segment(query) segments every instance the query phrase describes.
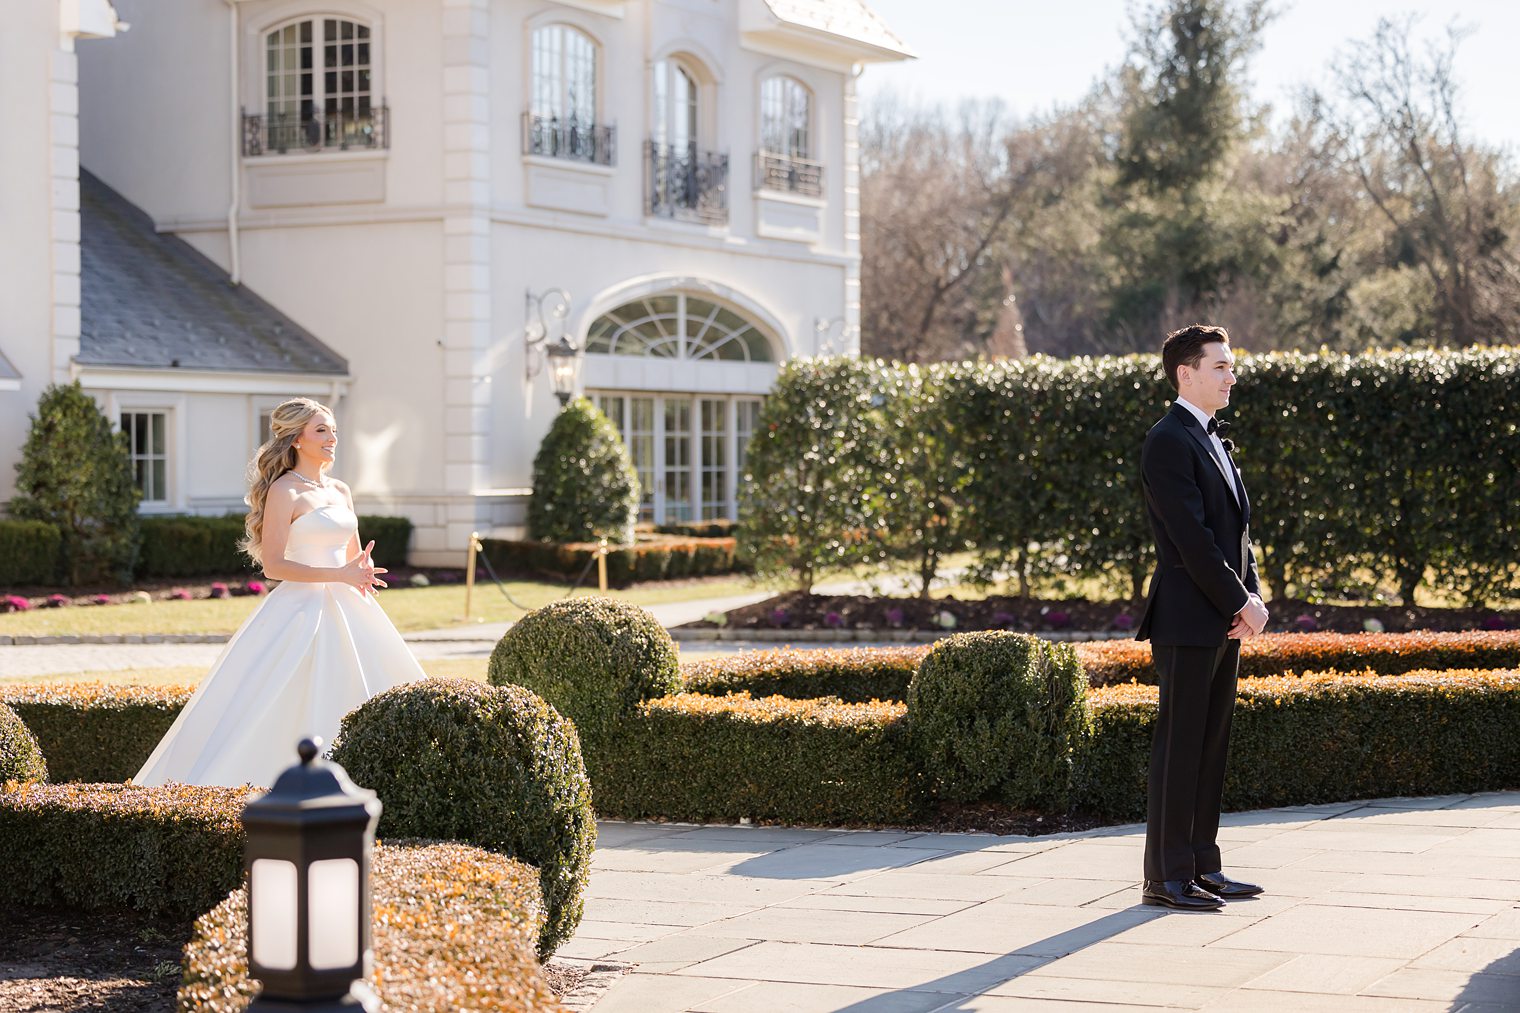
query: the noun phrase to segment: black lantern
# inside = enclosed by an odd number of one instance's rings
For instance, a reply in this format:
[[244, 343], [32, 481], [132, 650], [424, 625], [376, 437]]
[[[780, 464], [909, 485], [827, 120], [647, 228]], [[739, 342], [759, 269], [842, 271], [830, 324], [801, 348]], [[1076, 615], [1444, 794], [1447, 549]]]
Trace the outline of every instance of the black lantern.
[[552, 387], [562, 406], [566, 405], [574, 392], [579, 362], [578, 349], [562, 334], [558, 341], [548, 346], [545, 351], [550, 366]]
[[322, 740], [308, 737], [297, 745], [301, 763], [282, 772], [270, 791], [248, 803], [242, 817], [246, 832], [245, 863], [249, 885], [249, 975], [263, 982], [263, 991], [249, 1007], [250, 1011], [377, 1010], [379, 1002], [367, 983], [372, 966], [370, 856], [381, 805], [373, 792], [357, 788], [338, 765], [318, 759]]

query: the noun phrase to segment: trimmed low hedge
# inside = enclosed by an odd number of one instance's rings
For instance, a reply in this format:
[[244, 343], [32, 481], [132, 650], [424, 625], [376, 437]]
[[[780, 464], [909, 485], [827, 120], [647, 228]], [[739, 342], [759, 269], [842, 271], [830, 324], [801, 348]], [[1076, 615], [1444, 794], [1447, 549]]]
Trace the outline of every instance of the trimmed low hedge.
[[427, 679], [399, 686], [379, 694], [345, 716], [332, 755], [354, 781], [375, 791], [384, 805], [378, 830], [380, 834], [458, 839], [492, 849], [530, 863], [539, 870], [547, 915], [538, 946], [545, 957], [572, 936], [581, 919], [596, 831], [590, 789], [574, 727], [543, 700], [519, 686], [488, 686], [462, 679]]
[[659, 533], [694, 538], [723, 538], [736, 536], [737, 522], [730, 519], [722, 518], [699, 521], [693, 521], [652, 525], [649, 529]]
[[[239, 548], [238, 543], [245, 533], [244, 514], [232, 513], [220, 516], [181, 515], [141, 517], [140, 542], [135, 571], [138, 578], [171, 578], [225, 575], [256, 572], [257, 568]], [[358, 521], [361, 545], [374, 540], [373, 560], [380, 566], [391, 568], [405, 566], [413, 526], [409, 518], [369, 515], [360, 515]]]
[[[389, 841], [375, 846], [372, 868], [374, 987], [386, 1010], [473, 1010], [506, 1013], [549, 1013], [564, 1010], [553, 994], [534, 955], [533, 945], [545, 918], [535, 870], [507, 857], [464, 845], [423, 841]], [[247, 934], [248, 904], [246, 889], [240, 887], [198, 920], [184, 954], [184, 978], [177, 998], [181, 1013], [235, 1013], [246, 1008], [257, 987], [248, 979]]]
[[[1309, 671], [1372, 671], [1388, 675], [1424, 669], [1520, 667], [1520, 631], [1468, 631], [1462, 632], [1360, 633], [1282, 633], [1250, 638], [1242, 643], [1240, 677], [1265, 677]], [[919, 662], [931, 649], [927, 646], [814, 650], [778, 649], [737, 653], [683, 664], [682, 671], [686, 691], [718, 694], [745, 691], [757, 696], [775, 694], [802, 699], [817, 696], [838, 696], [847, 700], [902, 700]], [[1148, 643], [1129, 640], [1073, 643], [1092, 687], [1135, 682], [1154, 685], [1157, 680]]]
[[359, 515], [358, 520], [359, 541], [362, 546], [373, 540], [372, 560], [376, 565], [387, 568], [398, 568], [406, 565], [413, 528], [410, 518], [373, 515]]
[[194, 686], [124, 686], [90, 683], [0, 685], [0, 703], [12, 708], [34, 735], [47, 762], [51, 779], [56, 782], [106, 782], [127, 780], [139, 770], [194, 692]]
[[220, 516], [146, 516], [141, 519], [140, 543], [135, 572], [139, 578], [171, 578], [226, 575], [255, 571], [254, 563], [238, 549], [238, 541], [244, 536], [244, 517], [240, 513]]
[[[1256, 678], [1316, 671], [1372, 671], [1386, 676], [1421, 670], [1520, 668], [1520, 631], [1415, 632], [1403, 633], [1297, 633], [1269, 634], [1242, 641], [1239, 676]], [[1078, 644], [1077, 650], [1093, 686], [1112, 685], [1134, 681], [1155, 686], [1157, 679], [1148, 643], [1129, 640]]]
[[809, 824], [902, 824], [921, 815], [928, 796], [905, 733], [905, 707], [899, 703], [848, 704], [837, 700], [791, 700], [777, 696], [757, 700], [746, 694], [716, 696], [688, 693], [643, 702], [635, 716], [622, 723], [593, 785], [598, 811], [605, 816], [703, 821], [759, 820]]
[[189, 921], [223, 898], [242, 878], [244, 834], [240, 820], [243, 807], [255, 789], [178, 786], [147, 787], [119, 784], [9, 784], [0, 786], [0, 854], [6, 856], [6, 872], [0, 879], [0, 907], [15, 905], [102, 910], [130, 910]]
[[688, 692], [718, 695], [742, 691], [758, 697], [777, 695], [791, 698], [836, 697], [848, 702], [865, 702], [873, 700], [906, 700], [908, 686], [928, 646], [826, 649], [802, 651], [789, 648], [748, 651], [682, 664], [683, 689]]
[[[703, 538], [643, 535], [633, 546], [610, 546], [606, 562], [609, 586], [623, 587], [635, 582], [728, 574], [742, 568], [735, 559], [735, 540], [731, 537]], [[586, 573], [587, 583], [596, 580], [594, 558], [599, 549], [599, 543], [558, 543], [496, 539], [482, 539], [482, 548], [493, 567], [500, 572], [530, 573], [568, 582], [576, 580]]]
[[[1520, 672], [1513, 670], [1414, 671], [1399, 675], [1321, 673], [1240, 680], [1224, 792], [1224, 808], [1233, 810], [1393, 796], [1411, 796], [1515, 788], [1520, 780]], [[1079, 805], [1113, 819], [1143, 819], [1146, 803], [1146, 777], [1157, 705], [1156, 687], [1125, 684], [1092, 691], [1089, 700], [1094, 731], [1078, 752]]]
[[61, 532], [56, 525], [44, 521], [5, 519], [0, 521], [0, 587], [53, 584], [58, 578], [61, 564]]
[[35, 737], [15, 712], [7, 706], [0, 704], [0, 784], [11, 781], [20, 783], [46, 781], [48, 776], [46, 763]]

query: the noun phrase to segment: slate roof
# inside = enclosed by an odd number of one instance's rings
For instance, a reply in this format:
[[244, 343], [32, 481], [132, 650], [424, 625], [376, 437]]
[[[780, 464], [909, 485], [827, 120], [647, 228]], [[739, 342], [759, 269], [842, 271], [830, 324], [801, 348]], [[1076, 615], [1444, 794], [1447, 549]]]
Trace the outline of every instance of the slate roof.
[[764, 0], [773, 15], [782, 21], [868, 44], [905, 55], [912, 55], [912, 51], [863, 0]]
[[181, 239], [156, 232], [151, 219], [90, 173], [80, 172], [81, 270], [81, 339], [77, 362], [86, 365], [199, 370], [347, 374], [347, 362], [305, 330], [243, 286], [231, 286], [228, 274]]

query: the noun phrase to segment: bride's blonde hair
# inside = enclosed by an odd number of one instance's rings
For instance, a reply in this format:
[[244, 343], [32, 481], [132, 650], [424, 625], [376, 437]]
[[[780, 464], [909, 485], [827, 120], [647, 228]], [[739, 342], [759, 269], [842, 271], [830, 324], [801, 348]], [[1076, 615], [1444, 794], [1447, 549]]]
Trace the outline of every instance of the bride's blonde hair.
[[270, 418], [271, 438], [261, 445], [249, 464], [247, 478], [250, 488], [245, 500], [249, 508], [245, 523], [246, 536], [239, 544], [240, 549], [257, 565], [262, 565], [262, 536], [265, 508], [269, 489], [278, 478], [295, 467], [299, 456], [293, 445], [312, 418], [320, 413], [333, 414], [327, 406], [308, 398], [298, 397], [283, 402], [272, 411]]

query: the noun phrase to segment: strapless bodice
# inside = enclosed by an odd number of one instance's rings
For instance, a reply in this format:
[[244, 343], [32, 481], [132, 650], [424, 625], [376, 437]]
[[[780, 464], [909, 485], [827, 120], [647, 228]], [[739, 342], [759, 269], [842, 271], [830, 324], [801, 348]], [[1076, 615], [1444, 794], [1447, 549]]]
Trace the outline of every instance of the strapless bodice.
[[291, 524], [285, 554], [286, 560], [312, 566], [342, 566], [346, 561], [348, 544], [357, 532], [357, 517], [345, 506], [328, 504], [298, 516]]

